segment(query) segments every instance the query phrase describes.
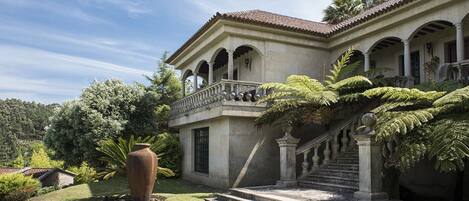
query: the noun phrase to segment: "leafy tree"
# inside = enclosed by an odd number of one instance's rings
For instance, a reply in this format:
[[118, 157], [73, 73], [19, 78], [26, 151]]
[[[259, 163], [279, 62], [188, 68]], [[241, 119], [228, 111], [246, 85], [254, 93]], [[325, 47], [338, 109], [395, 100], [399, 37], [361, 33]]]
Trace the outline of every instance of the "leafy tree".
[[69, 165], [75, 165], [79, 164], [83, 161], [87, 161], [91, 164], [96, 165], [99, 154], [95, 148], [98, 142], [104, 139], [114, 139], [120, 137], [130, 137], [130, 135], [146, 136], [155, 134], [157, 130], [157, 120], [154, 114], [154, 108], [148, 105], [153, 100], [157, 99], [155, 94], [147, 92], [143, 86], [135, 84], [128, 85], [118, 80], [108, 80], [103, 82], [95, 82], [89, 88], [85, 89], [79, 99], [74, 101], [64, 103], [62, 107], [56, 110], [51, 120], [51, 124], [47, 131], [45, 142], [48, 146], [54, 150], [57, 157], [64, 160]]
[[33, 151], [31, 158], [31, 160], [29, 166], [33, 168], [63, 168], [64, 161], [59, 161], [51, 160], [50, 158], [44, 149], [40, 149], [36, 151]]
[[40, 187], [40, 182], [37, 180], [29, 176], [25, 176], [22, 174], [0, 174], [0, 200], [5, 201], [25, 201], [35, 193]]
[[154, 103], [156, 104], [155, 114], [158, 120], [158, 130], [160, 133], [167, 132], [169, 128], [168, 126], [169, 116], [170, 104], [181, 98], [182, 94], [181, 95], [182, 86], [180, 80], [179, 80], [173, 67], [165, 63], [168, 54], [169, 53], [165, 52], [160, 60], [157, 71], [150, 77], [148, 75], [147, 78], [152, 84], [146, 89], [149, 91], [159, 95], [157, 101], [156, 99]]
[[347, 19], [357, 15], [361, 12], [363, 11], [363, 5], [361, 1], [362, 0], [333, 0], [332, 4], [329, 6], [324, 10], [324, 14], [323, 21], [327, 22], [331, 24], [337, 24]]
[[311, 121], [315, 123], [327, 123], [329, 119], [325, 117], [332, 115], [331, 106], [340, 102], [346, 102], [358, 100], [360, 97], [360, 92], [372, 86], [371, 81], [362, 76], [354, 76], [346, 78], [347, 73], [357, 66], [356, 64], [348, 64], [353, 53], [353, 49], [349, 49], [336, 63], [324, 83], [306, 76], [300, 75], [293, 75], [288, 77], [286, 83], [267, 83], [260, 86], [260, 88], [272, 91], [271, 93], [260, 100], [260, 103], [269, 103], [270, 107], [255, 121], [259, 124], [270, 124], [278, 122], [282, 122], [291, 125], [295, 125], [300, 124], [311, 117], [313, 117]]
[[17, 157], [16, 159], [11, 162], [11, 167], [20, 168], [24, 168], [25, 166], [25, 160], [22, 154], [20, 153]]
[[362, 3], [365, 8], [369, 8], [375, 6], [384, 2], [388, 0], [362, 0]]
[[[155, 136], [142, 138], [141, 137], [135, 138], [132, 135], [129, 140], [118, 138], [117, 140], [111, 139], [103, 140], [99, 142], [99, 147], [96, 149], [104, 155], [104, 156], [100, 159], [106, 163], [106, 169], [102, 172], [100, 174], [104, 179], [108, 179], [117, 175], [126, 175], [126, 163], [128, 154], [133, 151], [133, 148], [136, 143], [147, 143], [151, 144], [150, 149], [157, 153], [162, 154], [158, 151], [164, 150], [164, 144], [158, 142]], [[168, 168], [164, 168], [159, 166], [157, 170], [159, 174], [169, 177], [175, 176], [174, 172]]]

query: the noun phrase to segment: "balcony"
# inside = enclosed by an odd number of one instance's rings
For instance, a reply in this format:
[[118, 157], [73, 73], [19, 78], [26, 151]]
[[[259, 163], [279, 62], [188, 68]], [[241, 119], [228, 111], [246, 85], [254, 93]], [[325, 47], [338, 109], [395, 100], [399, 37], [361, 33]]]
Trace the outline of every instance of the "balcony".
[[258, 117], [265, 109], [266, 105], [257, 103], [260, 98], [266, 94], [266, 91], [258, 88], [262, 83], [255, 82], [231, 80], [222, 79], [222, 80], [192, 93], [177, 101], [171, 105], [170, 121], [169, 123], [171, 127], [175, 127], [187, 124], [223, 116], [254, 117]]

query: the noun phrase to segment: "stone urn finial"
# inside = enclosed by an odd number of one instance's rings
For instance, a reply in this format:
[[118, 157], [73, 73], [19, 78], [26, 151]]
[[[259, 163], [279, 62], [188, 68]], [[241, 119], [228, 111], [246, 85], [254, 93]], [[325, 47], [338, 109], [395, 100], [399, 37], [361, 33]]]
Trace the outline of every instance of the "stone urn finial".
[[149, 201], [151, 195], [153, 191], [157, 173], [158, 159], [156, 154], [150, 150], [150, 144], [144, 143], [138, 143], [134, 145], [134, 151], [128, 154], [128, 156], [126, 164], [127, 176], [132, 199], [132, 201]]
[[361, 119], [361, 120], [362, 123], [365, 127], [362, 134], [371, 135], [375, 134], [374, 133], [375, 128], [377, 123], [377, 117], [374, 113], [370, 112], [365, 114], [364, 114]]

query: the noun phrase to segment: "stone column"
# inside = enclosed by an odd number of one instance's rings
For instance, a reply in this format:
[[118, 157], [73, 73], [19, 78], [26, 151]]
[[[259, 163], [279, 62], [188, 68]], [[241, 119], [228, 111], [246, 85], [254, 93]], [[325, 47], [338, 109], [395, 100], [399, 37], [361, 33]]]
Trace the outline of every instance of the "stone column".
[[233, 56], [234, 54], [234, 50], [227, 50], [228, 56], [228, 65], [227, 63], [228, 69], [228, 78], [229, 80], [233, 80], [234, 76], [233, 78], [234, 70], [234, 60]]
[[290, 134], [292, 129], [288, 127], [285, 131], [285, 136], [276, 140], [279, 145], [280, 149], [280, 179], [277, 183], [277, 185], [282, 187], [293, 186], [297, 186], [296, 167], [296, 147], [300, 140], [295, 138]]
[[464, 41], [463, 26], [462, 22], [459, 22], [454, 24], [456, 28], [456, 32], [457, 34], [456, 38], [457, 54], [457, 60], [458, 62], [462, 62], [464, 59], [465, 54], [464, 49]]
[[185, 87], [186, 83], [184, 78], [181, 82], [182, 86], [182, 95], [183, 97], [186, 96], [186, 91], [185, 89], [186, 85]]
[[403, 40], [404, 46], [404, 76], [409, 78], [412, 77], [411, 70], [411, 60], [410, 45], [410, 41], [408, 40]]
[[197, 89], [198, 84], [197, 86], [198, 80], [198, 76], [196, 71], [193, 76], [194, 77], [193, 80], [193, 86], [194, 92], [198, 90]]
[[366, 113], [362, 118], [362, 122], [365, 127], [358, 135], [354, 135], [354, 139], [356, 140], [359, 147], [359, 191], [355, 192], [354, 197], [358, 201], [376, 201], [374, 200], [384, 201], [388, 200], [388, 196], [386, 192], [382, 192], [382, 168], [383, 164], [381, 152], [382, 144], [376, 141], [375, 128], [377, 119], [375, 114], [371, 113]]
[[365, 54], [364, 52], [364, 72], [366, 72], [370, 70], [370, 53], [366, 52]]
[[211, 62], [209, 63], [208, 64], [208, 72], [209, 70], [208, 75], [208, 83], [209, 85], [213, 84], [213, 75], [214, 77], [213, 72], [213, 63]]

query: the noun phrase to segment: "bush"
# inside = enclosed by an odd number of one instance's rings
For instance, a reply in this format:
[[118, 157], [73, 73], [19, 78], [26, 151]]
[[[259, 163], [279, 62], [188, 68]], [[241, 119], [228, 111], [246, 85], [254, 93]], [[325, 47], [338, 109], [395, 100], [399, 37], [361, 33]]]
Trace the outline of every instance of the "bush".
[[39, 181], [30, 177], [25, 176], [22, 174], [4, 174], [0, 176], [0, 200], [5, 201], [21, 201], [26, 200], [30, 197], [39, 189], [40, 185]]
[[79, 168], [75, 166], [69, 168], [68, 171], [76, 174], [75, 178], [74, 179], [74, 184], [78, 184], [89, 183], [97, 181], [98, 176], [96, 171], [93, 167], [89, 166], [87, 162], [82, 162], [82, 163]]
[[157, 153], [162, 153], [159, 158], [159, 166], [164, 167], [165, 167], [174, 171], [176, 177], [180, 176], [181, 172], [182, 155], [182, 151], [178, 135], [174, 134], [162, 133], [157, 136], [157, 139], [156, 144], [158, 144], [163, 145], [158, 149], [160, 150], [154, 150], [156, 154]]

